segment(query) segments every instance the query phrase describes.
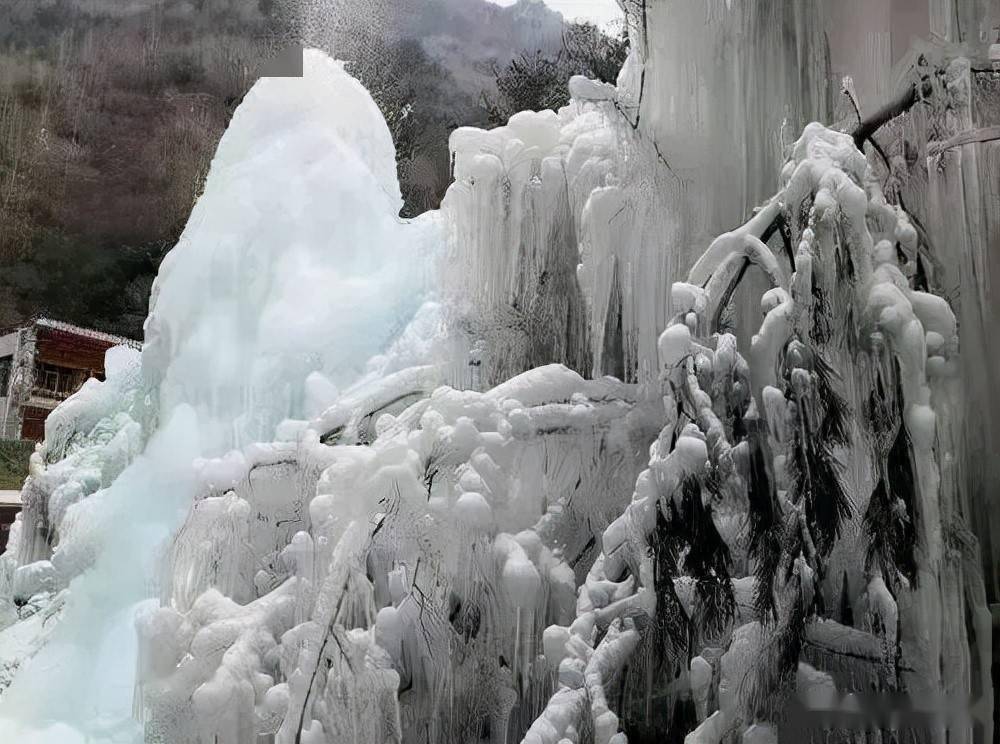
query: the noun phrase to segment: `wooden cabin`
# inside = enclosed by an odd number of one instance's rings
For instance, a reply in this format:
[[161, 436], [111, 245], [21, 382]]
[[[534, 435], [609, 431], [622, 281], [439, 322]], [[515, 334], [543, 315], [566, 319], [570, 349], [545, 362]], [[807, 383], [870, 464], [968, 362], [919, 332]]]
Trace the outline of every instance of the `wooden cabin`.
[[77, 391], [89, 377], [104, 378], [104, 355], [109, 348], [124, 344], [137, 349], [142, 345], [137, 341], [45, 318], [40, 318], [0, 335], [0, 439], [43, 440], [44, 424], [49, 413], [61, 402]]

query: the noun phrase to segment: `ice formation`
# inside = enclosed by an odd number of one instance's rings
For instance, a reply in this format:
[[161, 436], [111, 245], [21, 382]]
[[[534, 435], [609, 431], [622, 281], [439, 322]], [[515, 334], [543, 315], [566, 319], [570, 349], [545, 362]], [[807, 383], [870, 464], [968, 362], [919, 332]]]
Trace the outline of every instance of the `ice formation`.
[[[377, 108], [364, 88], [327, 57], [310, 51], [303, 79], [262, 79], [247, 96], [220, 145], [204, 192], [180, 241], [164, 263], [153, 291], [142, 359], [117, 349], [109, 353], [107, 382], [91, 381], [48, 419], [45, 443], [32, 458], [32, 475], [22, 494], [26, 506], [2, 562], [6, 603], [51, 596], [44, 613], [62, 618], [43, 647], [9, 680], [21, 658], [8, 659], [0, 721], [4, 736], [30, 738], [35, 722], [53, 722], [41, 741], [124, 736], [132, 719], [138, 648], [133, 619], [162, 570], [161, 555], [178, 529], [169, 564], [177, 573], [177, 593], [207, 590], [213, 574], [204, 545], [225, 538], [225, 520], [250, 513], [246, 502], [229, 500], [220, 508], [211, 493], [225, 494], [245, 473], [280, 459], [283, 444], [258, 446], [323, 410], [355, 382], [425, 354], [435, 331], [433, 303], [423, 307], [427, 285], [418, 268], [440, 240], [433, 216], [409, 225], [397, 219], [400, 203], [392, 140]], [[191, 531], [184, 524], [199, 521], [216, 525], [191, 548], [189, 564], [180, 566]], [[238, 561], [239, 531], [217, 547], [219, 560]], [[54, 665], [63, 671], [49, 680]]]
[[[341, 67], [318, 52], [306, 52], [303, 79], [262, 79], [242, 103], [219, 149], [203, 196], [156, 283], [142, 356], [109, 351], [107, 382], [90, 382], [51, 416], [24, 492], [25, 510], [0, 561], [0, 734], [17, 742], [144, 741], [174, 744], [522, 742], [526, 744], [776, 742], [792, 699], [821, 710], [898, 690], [975, 702], [979, 721], [953, 724], [948, 741], [991, 741], [990, 618], [961, 468], [966, 446], [958, 323], [950, 302], [929, 290], [930, 242], [849, 133], [808, 121], [828, 115], [823, 23], [797, 6], [712, 3], [708, 20], [683, 3], [627, 3], [633, 52], [616, 87], [574, 77], [572, 104], [558, 112], [522, 112], [491, 132], [460, 127], [453, 135], [454, 179], [440, 213], [402, 223], [390, 135], [369, 95]], [[780, 109], [736, 97], [746, 64], [769, 70]], [[740, 60], [691, 84], [700, 64], [733, 47]], [[706, 156], [722, 140], [754, 156], [747, 162]], [[804, 124], [797, 137], [775, 138], [785, 117]], [[732, 42], [752, 30], [764, 38], [744, 48]], [[750, 109], [741, 126], [729, 117], [735, 105]], [[676, 100], [693, 89], [697, 107]]]

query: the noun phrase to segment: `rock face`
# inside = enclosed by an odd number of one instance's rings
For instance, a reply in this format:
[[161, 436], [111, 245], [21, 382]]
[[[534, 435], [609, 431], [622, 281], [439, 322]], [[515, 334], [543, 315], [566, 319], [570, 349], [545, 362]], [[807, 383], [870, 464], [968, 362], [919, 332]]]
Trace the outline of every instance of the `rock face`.
[[[142, 359], [118, 360], [107, 383], [89, 385], [57, 411], [26, 488], [26, 509], [0, 565], [0, 597], [52, 612], [59, 625], [44, 637], [27, 612], [0, 636], [0, 647], [17, 669], [0, 703], [0, 731], [41, 741], [249, 742], [474, 742], [776, 741], [793, 695], [805, 706], [830, 708], [849, 692], [967, 695], [991, 705], [989, 623], [976, 539], [967, 527], [962, 354], [955, 310], [938, 291], [936, 242], [878, 156], [866, 157], [849, 134], [801, 119], [785, 140], [778, 117], [825, 118], [829, 80], [822, 45], [826, 17], [788, 3], [717, 4], [707, 19], [681, 3], [662, 2], [630, 15], [633, 51], [617, 88], [574, 81], [575, 102], [558, 112], [524, 112], [494, 131], [458, 128], [452, 137], [455, 179], [439, 215], [401, 224], [389, 135], [368, 94], [333, 61], [308, 52], [303, 80], [263, 80], [237, 113], [188, 228], [157, 280]], [[961, 741], [990, 741], [989, 716], [953, 733]], [[706, 66], [725, 49], [737, 58], [719, 71]], [[732, 145], [746, 157], [713, 157]], [[756, 30], [761, 43], [734, 44]]]

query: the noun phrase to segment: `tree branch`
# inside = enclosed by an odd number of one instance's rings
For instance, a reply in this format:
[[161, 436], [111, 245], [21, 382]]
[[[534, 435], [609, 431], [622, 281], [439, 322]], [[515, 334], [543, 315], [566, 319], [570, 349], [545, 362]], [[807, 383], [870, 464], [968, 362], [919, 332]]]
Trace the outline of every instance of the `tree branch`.
[[850, 132], [859, 150], [863, 150], [864, 143], [872, 138], [875, 133], [885, 124], [910, 110], [917, 102], [930, 96], [932, 92], [931, 80], [923, 78], [920, 83], [912, 86], [898, 97], [885, 105], [868, 118], [863, 120]]
[[[791, 233], [783, 211], [780, 211], [762, 233], [760, 239], [766, 245], [775, 232], [781, 233], [784, 250], [793, 271], [795, 266], [794, 257], [791, 242]], [[719, 330], [722, 314], [729, 305], [735, 292], [752, 262], [749, 258], [744, 258], [739, 271], [728, 285], [715, 311], [714, 316], [711, 321], [710, 329], [714, 332]]]

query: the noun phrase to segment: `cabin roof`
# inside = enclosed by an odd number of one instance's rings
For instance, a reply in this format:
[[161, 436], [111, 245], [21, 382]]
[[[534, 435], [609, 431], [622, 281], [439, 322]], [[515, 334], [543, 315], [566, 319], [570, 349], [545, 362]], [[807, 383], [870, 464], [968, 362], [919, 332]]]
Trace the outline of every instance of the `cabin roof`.
[[113, 346], [122, 345], [141, 350], [142, 342], [137, 340], [75, 325], [67, 322], [43, 317], [39, 317], [14, 326], [0, 330], [0, 336], [16, 333], [20, 329], [33, 325], [51, 330], [106, 343]]

